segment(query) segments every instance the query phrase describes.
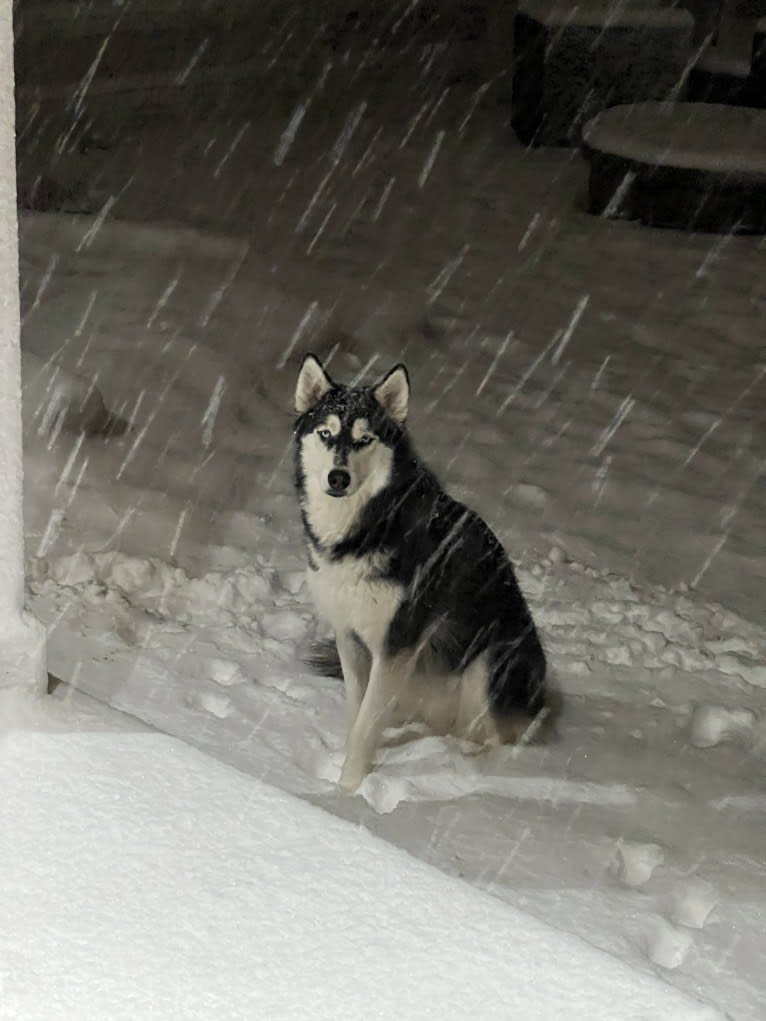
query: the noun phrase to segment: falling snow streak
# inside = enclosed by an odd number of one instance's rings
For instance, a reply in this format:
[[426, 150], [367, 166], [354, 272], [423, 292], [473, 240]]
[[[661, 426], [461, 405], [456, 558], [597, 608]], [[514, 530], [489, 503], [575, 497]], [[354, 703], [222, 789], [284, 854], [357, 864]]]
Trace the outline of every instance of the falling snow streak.
[[56, 539], [64, 522], [67, 511], [75, 499], [89, 462], [89, 458], [85, 457], [82, 463], [74, 483], [71, 488], [68, 498], [63, 507], [53, 509], [50, 516], [36, 553], [38, 557], [46, 556]]
[[447, 45], [445, 42], [440, 42], [429, 45], [424, 48], [424, 53], [429, 54], [420, 75], [421, 79], [427, 78], [435, 61], [447, 51]]
[[121, 11], [110, 33], [103, 41], [93, 61], [78, 87], [74, 92], [72, 98], [75, 114], [79, 115], [86, 95], [99, 66], [104, 53], [122, 16]]
[[451, 86], [446, 86], [432, 107], [424, 122], [424, 128], [432, 122], [443, 103], [452, 90], [451, 91]]
[[392, 176], [386, 186], [374, 211], [372, 218], [373, 222], [377, 222], [387, 201], [396, 180], [396, 176]]
[[308, 246], [305, 254], [310, 255], [319, 239], [322, 235], [337, 206], [337, 201], [333, 200], [330, 207]]
[[632, 396], [628, 395], [621, 403], [615, 416], [610, 424], [602, 433], [598, 443], [594, 445], [591, 452], [593, 456], [600, 456], [634, 406], [636, 401]]
[[197, 343], [190, 346], [177, 369], [165, 385], [156, 401], [143, 426], [136, 436], [114, 478], [119, 481], [137, 453], [162, 405], [166, 399], [171, 389], [180, 377], [186, 362], [191, 358], [197, 348]]
[[110, 195], [103, 207], [74, 250], [78, 253], [92, 244], [102, 227], [112, 209], [116, 203], [133, 181], [134, 177], [131, 176], [116, 195]]
[[755, 377], [750, 381], [717, 419], [713, 421], [703, 434], [697, 444], [690, 451], [686, 458], [682, 463], [681, 468], [686, 468], [691, 462], [697, 454], [703, 445], [713, 434], [718, 429], [722, 422], [738, 407], [741, 402], [761, 380], [766, 373], [766, 364], [759, 369]]
[[604, 494], [608, 479], [608, 475], [612, 459], [612, 455], [606, 455], [603, 462], [597, 469], [592, 486], [595, 496], [594, 503], [594, 507], [598, 507]]
[[66, 485], [79, 452], [85, 438], [85, 433], [81, 432], [77, 437], [69, 456], [66, 461], [54, 490], [54, 498], [57, 496], [62, 486]]
[[723, 235], [713, 243], [706, 254], [704, 259], [698, 268], [695, 274], [696, 278], [699, 279], [707, 275], [708, 270], [715, 260], [719, 258], [724, 248], [731, 240], [733, 234]]
[[292, 36], [295, 30], [291, 25], [295, 21], [296, 15], [296, 11], [290, 10], [280, 28], [272, 33], [271, 37], [267, 37], [265, 42], [260, 51], [263, 56], [268, 56], [270, 51], [273, 50], [273, 57], [278, 56], [285, 44]]
[[333, 147], [330, 157], [333, 165], [337, 166], [343, 157], [348, 146], [364, 114], [368, 104], [363, 100], [357, 106], [355, 110], [349, 115], [339, 136]]
[[281, 136], [279, 143], [273, 155], [272, 160], [275, 166], [281, 166], [293, 144], [298, 131], [315, 97], [321, 90], [332, 67], [331, 63], [327, 62], [313, 91], [306, 101], [301, 103], [297, 106]]
[[233, 264], [223, 281], [220, 287], [215, 289], [212, 294], [200, 321], [201, 327], [207, 327], [212, 316], [239, 272], [249, 252], [249, 244], [244, 242], [238, 257]]
[[319, 200], [334, 171], [334, 166], [331, 167], [320, 182], [296, 226], [296, 233], [300, 234], [304, 231], [310, 217], [315, 206]]
[[594, 390], [598, 389], [602, 378], [607, 368], [609, 362], [611, 358], [611, 354], [608, 354], [604, 359], [596, 373], [590, 385], [590, 389]]
[[38, 558], [46, 556], [58, 536], [64, 517], [64, 510], [61, 508], [54, 508], [51, 513], [35, 554]]
[[271, 224], [280, 213], [286, 197], [290, 192], [299, 172], [296, 170], [290, 176], [285, 186], [280, 193], [276, 201], [272, 205], [266, 221], [267, 226]]
[[301, 124], [309, 107], [309, 103], [307, 102], [298, 105], [281, 136], [279, 144], [276, 149], [272, 158], [274, 165], [278, 166], [282, 165], [292, 145]]
[[28, 316], [32, 314], [37, 308], [44, 293], [53, 275], [55, 269], [59, 261], [59, 254], [53, 253], [50, 258], [48, 265], [42, 278], [32, 303], [29, 309], [21, 319], [22, 325], [24, 325]]
[[50, 450], [55, 442], [61, 429], [66, 412], [66, 407], [62, 408], [58, 400], [57, 385], [61, 367], [56, 365], [47, 384], [45, 392], [49, 399], [47, 404], [40, 406], [37, 410], [38, 415], [42, 412], [41, 418], [37, 431], [40, 436], [48, 435], [48, 449]]
[[403, 148], [406, 146], [429, 105], [429, 101], [427, 99], [421, 106], [411, 120], [408, 128], [400, 143], [399, 148]]
[[176, 85], [184, 85], [189, 76], [209, 46], [209, 39], [205, 38], [200, 44], [187, 65], [176, 78]]
[[194, 482], [201, 471], [202, 472], [212, 460], [215, 454], [215, 451], [210, 451], [194, 468], [190, 476], [190, 482]]
[[218, 178], [225, 165], [228, 161], [239, 145], [242, 139], [250, 127], [250, 121], [247, 121], [239, 130], [235, 136], [230, 146], [216, 167], [213, 172], [213, 177]]
[[555, 389], [568, 373], [571, 366], [571, 362], [566, 362], [559, 367], [549, 385], [541, 394], [534, 404], [535, 409], [541, 408], [551, 395]]
[[117, 526], [98, 550], [100, 552], [111, 547], [115, 541], [119, 538], [130, 522], [141, 509], [139, 502], [128, 507], [118, 522]]
[[470, 107], [465, 117], [458, 127], [458, 134], [462, 135], [482, 99], [492, 84], [492, 81], [488, 81], [480, 86], [474, 93]]
[[51, 364], [63, 354], [72, 342], [74, 335], [71, 335], [64, 338], [64, 339], [57, 349], [53, 353], [47, 363]]
[[396, 35], [399, 29], [403, 23], [415, 9], [420, 1], [421, 0], [411, 0], [405, 8], [398, 19], [393, 24], [391, 28], [391, 36]]
[[117, 199], [117, 196], [113, 195], [108, 198], [97, 217], [83, 237], [76, 250], [78, 252], [82, 249], [90, 246], [109, 214]]
[[442, 292], [462, 263], [470, 248], [469, 244], [465, 244], [458, 255], [454, 259], [450, 260], [426, 289], [428, 294], [429, 304], [433, 304], [440, 296]]
[[524, 373], [519, 381], [500, 405], [495, 415], [500, 416], [515, 399], [555, 344], [561, 335], [557, 332], [552, 339], [533, 361]]
[[80, 108], [72, 118], [72, 122], [67, 131], [58, 138], [56, 144], [56, 153], [59, 157], [66, 151], [71, 139], [79, 127], [81, 118], [84, 111]]
[[81, 318], [73, 334], [77, 337], [81, 336], [95, 304], [97, 295], [97, 291], [93, 290], [90, 295], [88, 302]]
[[180, 273], [167, 286], [158, 300], [149, 317], [146, 324], [148, 329], [151, 329], [157, 316], [162, 310], [179, 283]]
[[533, 216], [518, 246], [518, 251], [521, 252], [526, 246], [532, 234], [536, 229], [541, 219], [541, 214], [537, 211]]
[[171, 559], [175, 557], [177, 547], [183, 528], [188, 513], [191, 508], [189, 503], [187, 503], [181, 512], [171, 542], [169, 549], [169, 556]]
[[277, 369], [282, 369], [286, 365], [289, 358], [315, 314], [318, 308], [318, 301], [313, 301], [308, 308], [300, 322], [277, 364]]
[[601, 215], [605, 218], [614, 218], [620, 208], [625, 197], [637, 176], [635, 171], [629, 169], [626, 173], [610, 199]]
[[476, 398], [480, 395], [491, 378], [500, 360], [506, 351], [513, 337], [513, 331], [510, 331], [503, 340], [488, 369], [478, 386], [475, 392]]
[[366, 167], [370, 160], [375, 146], [382, 132], [382, 128], [380, 125], [376, 130], [356, 165], [352, 171], [351, 176], [355, 177]]
[[[444, 570], [444, 566], [453, 552], [459, 549], [459, 545], [464, 527], [469, 521], [472, 513], [466, 509], [454, 522], [449, 531], [439, 543], [429, 557], [417, 567], [408, 591], [408, 596], [413, 599], [426, 583], [431, 581], [433, 573], [436, 569]], [[427, 646], [435, 629], [435, 624], [432, 630], [424, 634], [421, 639], [422, 647]]]
[[699, 570], [690, 583], [690, 588], [696, 588], [699, 583], [729, 538], [729, 534], [725, 532], [717, 541], [706, 558]]
[[353, 388], [361, 385], [363, 381], [380, 357], [380, 353], [375, 352], [368, 360], [359, 371], [352, 379], [348, 385]]
[[205, 448], [209, 447], [211, 442], [216, 419], [225, 389], [225, 376], [219, 376], [216, 383], [208, 405], [204, 413], [202, 420], [202, 443]]
[[[17, 131], [16, 141], [17, 147], [25, 140], [26, 136], [34, 126], [40, 114], [40, 106], [36, 103], [31, 109], [28, 117], [23, 127], [19, 127], [18, 120], [16, 125]], [[20, 115], [20, 112], [17, 112], [17, 119]]]
[[[681, 99], [688, 78], [692, 71], [697, 65], [701, 57], [714, 41], [714, 33], [708, 33], [702, 40], [699, 45], [697, 50], [691, 53], [679, 77], [678, 81], [666, 98], [666, 103], [671, 104], [677, 102]], [[719, 10], [723, 6], [719, 4]]]
[[442, 128], [438, 133], [435, 141], [427, 157], [418, 179], [418, 188], [423, 188], [430, 174], [442, 144], [446, 133]]
[[351, 213], [340, 231], [341, 235], [345, 235], [350, 229], [352, 225], [366, 204], [370, 196], [369, 189], [364, 194]]
[[552, 362], [555, 366], [560, 359], [574, 332], [585, 310], [589, 301], [590, 295], [586, 294], [580, 300], [564, 333], [558, 346], [552, 356]]
[[280, 46], [275, 51], [267, 63], [267, 70], [271, 70], [276, 64], [281, 54], [287, 46], [289, 42], [294, 36], [295, 30], [291, 29], [285, 36]]
[[468, 363], [464, 361], [451, 376], [448, 382], [434, 400], [429, 403], [425, 409], [426, 416], [432, 414], [442, 399], [462, 378], [466, 370]]
[[356, 68], [352, 74], [349, 81], [349, 85], [353, 85], [364, 70], [368, 65], [369, 59], [377, 52], [378, 46], [378, 40], [376, 37], [364, 52]]

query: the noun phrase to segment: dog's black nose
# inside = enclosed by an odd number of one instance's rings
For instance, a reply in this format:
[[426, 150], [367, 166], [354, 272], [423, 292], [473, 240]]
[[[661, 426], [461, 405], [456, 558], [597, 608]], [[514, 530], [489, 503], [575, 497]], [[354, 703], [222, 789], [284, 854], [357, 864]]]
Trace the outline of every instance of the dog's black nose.
[[351, 479], [349, 472], [341, 469], [330, 470], [328, 477], [328, 482], [330, 489], [334, 495], [341, 495], [349, 486]]

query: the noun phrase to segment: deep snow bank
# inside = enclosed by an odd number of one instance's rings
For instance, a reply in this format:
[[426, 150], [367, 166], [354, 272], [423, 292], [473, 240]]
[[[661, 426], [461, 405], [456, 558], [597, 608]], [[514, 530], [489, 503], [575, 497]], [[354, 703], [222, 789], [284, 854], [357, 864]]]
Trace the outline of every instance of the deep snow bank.
[[4, 793], [0, 834], [0, 895], [5, 910], [0, 935], [0, 1018], [159, 1018], [356, 1018], [362, 1017], [510, 1018], [711, 1019], [719, 1015], [588, 946], [427, 867], [366, 833], [220, 764], [174, 740], [154, 734], [18, 733], [7, 735], [0, 744], [0, 776]]

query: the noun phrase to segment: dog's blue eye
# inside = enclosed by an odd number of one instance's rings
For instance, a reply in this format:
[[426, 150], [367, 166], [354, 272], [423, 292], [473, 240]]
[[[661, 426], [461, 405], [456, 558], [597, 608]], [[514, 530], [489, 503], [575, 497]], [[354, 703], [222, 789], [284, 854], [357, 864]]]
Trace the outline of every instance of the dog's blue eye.
[[364, 446], [369, 445], [373, 441], [374, 437], [364, 434], [358, 441], [359, 444]]
[[327, 440], [331, 438], [331, 433], [329, 429], [324, 428], [317, 430], [317, 432], [320, 438], [324, 440]]

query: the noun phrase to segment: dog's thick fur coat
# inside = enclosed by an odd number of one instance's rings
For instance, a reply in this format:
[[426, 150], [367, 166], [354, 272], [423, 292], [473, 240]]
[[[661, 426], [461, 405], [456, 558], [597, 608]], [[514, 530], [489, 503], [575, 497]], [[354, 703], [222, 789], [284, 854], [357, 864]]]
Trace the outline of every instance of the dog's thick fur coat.
[[296, 388], [295, 475], [307, 545], [309, 586], [319, 615], [334, 629], [346, 690], [348, 738], [340, 785], [354, 791], [371, 766], [382, 729], [388, 723], [421, 720], [438, 731], [456, 734], [485, 744], [516, 740], [545, 707], [545, 656], [509, 559], [497, 538], [478, 515], [445, 494], [432, 472], [417, 459], [405, 427], [410, 386], [405, 368], [398, 365], [374, 387], [349, 387], [335, 383], [313, 355], [305, 356]]

